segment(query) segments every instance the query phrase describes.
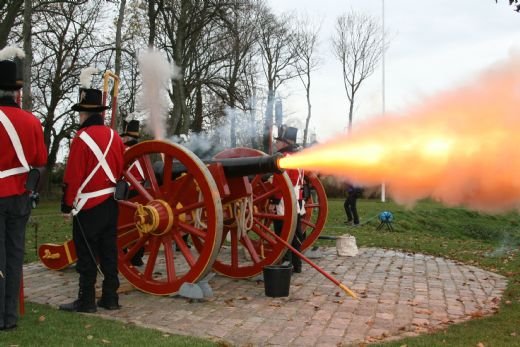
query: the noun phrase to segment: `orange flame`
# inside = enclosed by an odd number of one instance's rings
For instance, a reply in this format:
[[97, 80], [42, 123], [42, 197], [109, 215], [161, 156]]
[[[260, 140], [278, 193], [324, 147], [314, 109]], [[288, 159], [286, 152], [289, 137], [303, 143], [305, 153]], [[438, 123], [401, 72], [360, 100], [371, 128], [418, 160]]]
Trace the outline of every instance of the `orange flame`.
[[402, 115], [391, 115], [372, 119], [357, 126], [352, 133], [344, 135], [280, 160], [280, 166], [284, 168], [300, 168], [343, 177], [355, 183], [367, 186], [385, 183], [389, 193], [397, 203], [410, 205], [422, 198], [431, 197], [449, 206], [461, 205], [484, 212], [501, 212], [520, 208], [520, 56], [513, 57], [507, 61], [485, 72], [478, 78], [467, 85], [431, 98]]

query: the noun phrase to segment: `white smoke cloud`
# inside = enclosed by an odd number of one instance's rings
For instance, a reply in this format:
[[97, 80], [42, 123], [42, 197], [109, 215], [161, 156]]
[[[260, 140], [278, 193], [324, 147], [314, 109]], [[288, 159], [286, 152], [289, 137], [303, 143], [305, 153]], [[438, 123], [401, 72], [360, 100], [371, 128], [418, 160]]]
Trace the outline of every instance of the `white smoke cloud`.
[[171, 78], [176, 74], [179, 75], [179, 68], [169, 62], [165, 56], [161, 52], [151, 49], [146, 52], [141, 54], [138, 59], [143, 81], [143, 90], [140, 101], [141, 105], [148, 111], [147, 124], [155, 139], [161, 139], [165, 137], [166, 129], [165, 122], [166, 116], [170, 103], [166, 92]]

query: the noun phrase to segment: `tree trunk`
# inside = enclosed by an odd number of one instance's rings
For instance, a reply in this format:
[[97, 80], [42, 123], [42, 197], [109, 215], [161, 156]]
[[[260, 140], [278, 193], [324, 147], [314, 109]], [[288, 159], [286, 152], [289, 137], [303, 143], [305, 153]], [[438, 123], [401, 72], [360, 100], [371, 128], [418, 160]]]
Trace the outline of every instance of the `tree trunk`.
[[353, 115], [354, 103], [354, 95], [352, 95], [352, 97], [350, 101], [349, 110], [348, 130], [348, 133], [350, 133], [352, 128]]
[[236, 127], [236, 122], [235, 101], [235, 97], [236, 89], [235, 91], [234, 81], [230, 81], [231, 83], [228, 88], [228, 90], [229, 100], [228, 105], [231, 110], [230, 118], [231, 116], [230, 123], [230, 139], [231, 147], [234, 148], [237, 146]]
[[5, 17], [1, 20], [0, 25], [0, 47], [6, 47], [8, 38], [22, 4], [24, 4], [24, 0], [10, 0], [11, 3], [7, 5], [7, 11]]
[[32, 110], [32, 103], [31, 80], [31, 70], [33, 57], [32, 54], [32, 23], [31, 19], [32, 15], [32, 0], [24, 0], [24, 14], [23, 33], [22, 31], [23, 39], [23, 48], [25, 55], [23, 62], [23, 78], [24, 82], [23, 87], [23, 94], [22, 101], [23, 109], [30, 111]]
[[306, 96], [307, 102], [307, 106], [308, 110], [307, 115], [305, 127], [304, 132], [303, 145], [305, 148], [307, 144], [308, 134], [308, 130], [311, 117], [311, 110], [310, 91], [310, 84], [311, 86], [310, 79], [310, 71], [308, 71], [307, 74]]
[[203, 115], [203, 100], [201, 86], [198, 86], [196, 90], [195, 99], [195, 112], [194, 119], [192, 127], [192, 129], [195, 133], [199, 133], [202, 131]]
[[253, 88], [252, 98], [250, 98], [250, 112], [251, 118], [250, 125], [250, 129], [251, 147], [254, 149], [259, 149], [259, 148], [256, 137], [256, 96], [256, 88]]
[[148, 15], [149, 27], [148, 46], [150, 47], [154, 47], [156, 34], [156, 19], [158, 11], [158, 8], [156, 11], [155, 7], [156, 1], [154, 0], [148, 0]]
[[[173, 118], [177, 119], [176, 123], [178, 124], [175, 130], [174, 127], [175, 134], [188, 134], [190, 127], [190, 116], [187, 111], [186, 102], [186, 96], [184, 78], [182, 77], [175, 81]], [[181, 8], [179, 16], [179, 21], [176, 33], [176, 39], [174, 51], [174, 59], [176, 64], [178, 64], [181, 70], [181, 76], [185, 75], [183, 60], [183, 55], [186, 37], [185, 36], [188, 25], [189, 0], [181, 0]]]
[[269, 153], [271, 152], [272, 139], [273, 115], [275, 92], [276, 91], [269, 87], [266, 109], [266, 115], [264, 124], [263, 143], [263, 148], [264, 152]]
[[[126, 0], [121, 0], [119, 10], [119, 15], [117, 21], [116, 27], [115, 50], [115, 75], [120, 76], [121, 68], [122, 44], [122, 26], [124, 18], [125, 8], [126, 4]], [[112, 117], [113, 121], [112, 122], [116, 130], [117, 129], [118, 123], [118, 109], [116, 108], [112, 110]], [[117, 91], [114, 90], [113, 96]]]

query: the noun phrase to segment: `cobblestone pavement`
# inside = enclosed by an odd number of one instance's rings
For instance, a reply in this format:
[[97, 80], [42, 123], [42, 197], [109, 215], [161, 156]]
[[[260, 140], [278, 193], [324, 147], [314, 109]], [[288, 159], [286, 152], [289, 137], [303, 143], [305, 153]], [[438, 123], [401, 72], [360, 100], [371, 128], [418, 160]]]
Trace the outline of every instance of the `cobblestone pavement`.
[[[316, 263], [357, 293], [361, 300], [355, 300], [347, 296], [336, 286], [305, 263], [303, 272], [292, 276], [289, 297], [279, 298], [265, 297], [263, 281], [235, 280], [216, 275], [210, 282], [214, 296], [200, 301], [174, 296], [159, 297], [129, 289], [120, 295], [122, 309], [117, 311], [98, 310], [96, 315], [176, 334], [196, 336], [239, 346], [335, 346], [394, 339], [429, 332], [476, 317], [492, 314], [496, 311], [507, 282], [504, 277], [472, 266], [463, 265], [443, 258], [374, 248], [362, 248], [356, 257], [338, 257], [335, 248], [322, 249], [324, 257], [316, 259]], [[72, 268], [59, 272], [48, 270], [38, 263], [27, 264], [24, 270], [25, 293], [27, 301], [56, 306], [75, 298], [77, 291], [77, 275]]]

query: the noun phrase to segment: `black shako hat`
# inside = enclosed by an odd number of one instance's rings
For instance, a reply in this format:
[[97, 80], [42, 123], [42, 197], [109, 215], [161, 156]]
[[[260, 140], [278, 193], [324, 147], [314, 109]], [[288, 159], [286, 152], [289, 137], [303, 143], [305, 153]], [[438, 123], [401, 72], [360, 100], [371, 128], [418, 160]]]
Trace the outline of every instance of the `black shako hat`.
[[104, 106], [102, 99], [102, 94], [101, 90], [89, 88], [80, 88], [79, 93], [79, 99], [78, 103], [74, 104], [71, 109], [74, 111], [99, 112], [109, 109], [109, 106]]
[[276, 140], [283, 141], [287, 143], [294, 144], [296, 143], [298, 129], [294, 127], [289, 127], [285, 125], [281, 125], [278, 129], [278, 133], [276, 138], [274, 139]]
[[129, 122], [123, 121], [123, 131], [121, 135], [119, 136], [128, 136], [136, 138], [136, 139], [139, 138], [140, 122], [137, 120], [130, 120]]
[[17, 79], [17, 65], [14, 61], [6, 60], [2, 60], [0, 63], [0, 90], [19, 90], [23, 85], [22, 81]]

